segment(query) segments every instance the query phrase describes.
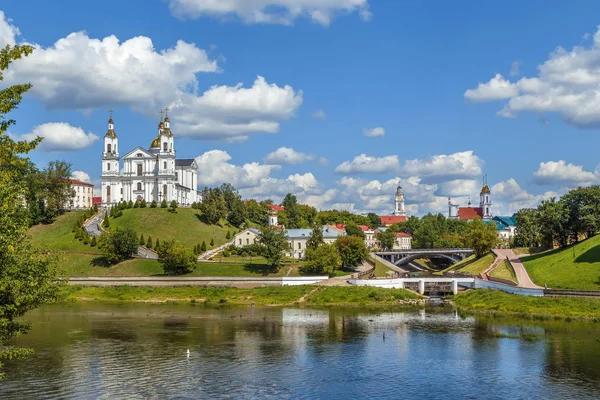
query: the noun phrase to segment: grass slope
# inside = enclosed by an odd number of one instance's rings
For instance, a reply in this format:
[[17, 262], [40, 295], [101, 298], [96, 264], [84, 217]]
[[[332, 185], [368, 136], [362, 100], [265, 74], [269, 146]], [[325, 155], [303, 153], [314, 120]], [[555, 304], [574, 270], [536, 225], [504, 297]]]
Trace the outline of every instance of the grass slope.
[[565, 289], [575, 289], [600, 290], [600, 234], [584, 241], [566, 248], [550, 251], [539, 254], [521, 258], [522, 261], [531, 279], [537, 284], [541, 286], [545, 284], [552, 288]]
[[414, 300], [420, 298], [415, 293], [402, 289], [391, 289], [360, 287], [330, 287], [306, 285], [299, 286], [267, 287], [251, 289], [195, 287], [155, 288], [121, 286], [117, 287], [89, 287], [71, 286], [66, 288], [67, 294], [66, 301], [98, 301], [121, 302], [190, 302], [194, 303], [203, 302], [218, 304], [247, 305], [254, 301], [256, 306], [265, 305], [293, 305], [304, 304], [324, 306], [329, 305], [351, 305], [386, 306], [398, 304], [401, 300]]
[[600, 299], [588, 298], [560, 298], [538, 297], [521, 296], [488, 289], [477, 289], [454, 296], [453, 300], [459, 309], [483, 313], [503, 315], [513, 315], [525, 318], [551, 318], [600, 319]]
[[227, 242], [226, 235], [229, 229], [233, 235], [235, 229], [227, 226], [209, 225], [201, 221], [199, 211], [191, 208], [178, 208], [176, 213], [171, 213], [167, 209], [157, 208], [140, 208], [136, 209], [129, 209], [123, 210], [123, 215], [117, 219], [111, 218], [110, 223], [110, 231], [118, 227], [131, 227], [139, 234], [143, 234], [146, 240], [150, 235], [154, 242], [157, 238], [161, 241], [174, 239], [184, 244], [186, 247], [191, 248], [195, 245], [205, 241], [209, 249], [210, 239], [214, 239], [215, 247]]
[[493, 263], [494, 259], [493, 253], [489, 253], [484, 256], [478, 259], [474, 255], [466, 258], [447, 269], [442, 272], [444, 272], [452, 270], [473, 275], [477, 275], [486, 270]]
[[518, 284], [518, 280], [514, 271], [508, 260], [505, 259], [495, 268], [488, 274], [493, 277], [500, 278], [512, 281]]
[[46, 225], [41, 224], [31, 227], [28, 232], [31, 238], [31, 241], [34, 246], [50, 250], [62, 250], [90, 252], [100, 253], [97, 248], [93, 248], [74, 238], [74, 234], [72, 230], [74, 223], [80, 218], [84, 211], [70, 211], [58, 217], [54, 223]]

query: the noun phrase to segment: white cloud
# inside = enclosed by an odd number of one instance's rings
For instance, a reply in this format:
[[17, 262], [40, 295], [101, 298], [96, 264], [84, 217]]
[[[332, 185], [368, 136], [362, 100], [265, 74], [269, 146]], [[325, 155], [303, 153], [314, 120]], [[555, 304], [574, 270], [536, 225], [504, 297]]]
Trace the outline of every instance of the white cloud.
[[223, 18], [235, 16], [247, 23], [259, 23], [292, 25], [296, 19], [308, 17], [315, 23], [325, 26], [329, 26], [336, 15], [343, 13], [349, 13], [358, 12], [361, 18], [366, 21], [371, 20], [371, 14], [368, 8], [368, 0], [217, 0], [170, 0], [169, 4], [172, 13], [179, 18], [194, 19], [206, 16], [211, 16]]
[[369, 128], [363, 129], [363, 135], [369, 137], [381, 137], [385, 136], [385, 129], [382, 127], [376, 127], [374, 128]]
[[265, 157], [264, 161], [266, 164], [285, 165], [299, 164], [310, 161], [315, 159], [317, 157], [315, 155], [298, 152], [292, 148], [285, 147], [281, 147], [276, 150]]
[[530, 78], [524, 77], [515, 82], [511, 82], [498, 75], [485, 84], [479, 84], [475, 90], [467, 90], [464, 95], [466, 99], [474, 101], [487, 101], [509, 99], [508, 103], [496, 114], [505, 117], [513, 117], [520, 112], [526, 111], [535, 113], [544, 112], [555, 112], [566, 122], [577, 127], [600, 127], [600, 69], [597, 64], [600, 57], [600, 26], [598, 30], [593, 36], [592, 44], [584, 46], [575, 46], [569, 51], [563, 48], [559, 47], [549, 55], [547, 60], [538, 66], [538, 75]]
[[512, 76], [519, 75], [520, 62], [518, 61], [514, 61], [511, 65], [510, 75]]
[[[180, 39], [174, 47], [159, 51], [155, 49], [151, 39], [143, 36], [134, 37], [121, 43], [114, 35], [101, 39], [90, 38], [84, 31], [71, 34], [48, 47], [38, 46], [30, 56], [14, 62], [5, 75], [6, 85], [28, 81], [34, 85], [30, 92], [51, 109], [73, 109], [85, 111], [100, 107], [126, 106], [155, 120], [158, 111], [166, 106], [171, 108], [173, 128], [176, 134], [203, 139], [216, 139], [241, 140], [253, 133], [278, 133], [280, 121], [292, 118], [303, 100], [302, 91], [268, 82], [259, 75], [250, 87], [244, 87], [240, 82], [234, 86], [214, 86], [200, 94], [197, 74], [220, 72], [217, 61], [210, 59], [206, 51]], [[118, 116], [114, 117], [118, 126]]]
[[79, 150], [91, 146], [99, 137], [91, 132], [86, 134], [82, 128], [72, 126], [67, 123], [47, 123], [33, 127], [32, 132], [20, 135], [18, 139], [30, 141], [39, 136], [44, 138], [37, 149], [49, 152], [62, 152]]
[[583, 166], [570, 163], [567, 164], [563, 159], [558, 161], [541, 162], [538, 170], [534, 172], [534, 181], [539, 184], [544, 185], [559, 184], [563, 184], [575, 186], [584, 186], [599, 182], [600, 178], [596, 173], [585, 171], [583, 170]]
[[459, 179], [451, 181], [443, 182], [437, 185], [436, 195], [446, 197], [467, 196], [477, 192], [480, 188], [477, 181], [472, 179]]
[[81, 181], [90, 183], [91, 182], [91, 178], [90, 177], [86, 172], [82, 171], [73, 171], [72, 174], [72, 178], [76, 179]]
[[402, 168], [402, 176], [419, 176], [424, 182], [431, 183], [444, 182], [451, 180], [473, 178], [482, 175], [482, 166], [484, 162], [477, 156], [473, 154], [473, 151], [464, 151], [446, 155], [436, 155], [426, 159], [422, 159], [407, 160]]
[[366, 154], [360, 154], [351, 161], [346, 161], [336, 167], [335, 172], [339, 174], [350, 174], [373, 173], [396, 173], [399, 169], [400, 165], [397, 154], [378, 158], [378, 157], [367, 156]]
[[528, 192], [520, 186], [513, 177], [507, 180], [497, 183], [491, 187], [491, 192], [493, 204], [492, 210], [494, 215], [511, 215], [523, 208], [530, 208], [537, 207], [542, 200], [548, 199], [566, 193], [567, 188], [561, 188], [558, 192], [548, 191], [542, 194], [535, 195]]
[[239, 166], [229, 163], [231, 157], [227, 152], [220, 150], [211, 150], [195, 158], [198, 166], [198, 186], [201, 188], [205, 186], [217, 186], [225, 182], [230, 183], [235, 187], [239, 189], [251, 187], [258, 185], [263, 178], [269, 177], [271, 173], [279, 168], [279, 166], [271, 165], [262, 165], [256, 162], [249, 163]]
[[12, 24], [12, 20], [7, 18], [2, 10], [0, 10], [0, 48], [3, 48], [7, 45], [15, 45], [17, 36], [19, 36], [20, 32], [18, 28]]
[[327, 117], [327, 116], [323, 109], [320, 109], [313, 113], [313, 118], [320, 119], [326, 119]]

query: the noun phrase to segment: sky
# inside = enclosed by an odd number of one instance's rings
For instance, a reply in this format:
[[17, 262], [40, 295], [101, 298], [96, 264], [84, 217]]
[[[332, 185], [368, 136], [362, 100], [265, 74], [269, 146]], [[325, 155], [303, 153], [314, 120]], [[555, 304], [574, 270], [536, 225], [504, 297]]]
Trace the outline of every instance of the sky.
[[27, 82], [34, 84], [19, 108], [8, 116], [18, 121], [8, 134], [18, 139], [46, 138], [30, 156], [42, 169], [50, 160], [61, 159], [72, 163], [74, 177], [100, 185], [102, 144], [111, 108], [121, 156], [139, 146], [147, 149], [156, 134], [161, 110], [168, 107], [178, 158], [197, 158], [199, 189], [229, 181], [245, 198], [280, 200], [289, 192], [295, 194], [299, 201], [323, 209], [344, 209], [354, 212], [391, 213], [396, 185], [403, 186], [408, 214], [448, 213], [448, 197], [456, 204], [478, 203], [483, 175], [487, 175], [492, 194], [494, 216], [510, 214], [577, 187], [599, 183], [600, 107], [600, 3], [595, 1], [516, 1], [472, 3], [370, 0], [113, 0], [99, 2], [19, 0], [0, 3], [0, 45], [34, 44], [33, 54], [10, 65], [0, 87]]

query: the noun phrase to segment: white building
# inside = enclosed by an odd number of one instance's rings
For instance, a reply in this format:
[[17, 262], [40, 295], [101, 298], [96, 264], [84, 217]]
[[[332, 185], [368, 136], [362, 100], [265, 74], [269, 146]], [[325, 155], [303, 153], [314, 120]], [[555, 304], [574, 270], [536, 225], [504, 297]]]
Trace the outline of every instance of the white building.
[[409, 234], [402, 232], [397, 232], [395, 233], [396, 239], [394, 243], [393, 250], [408, 250], [412, 249], [412, 236]]
[[487, 178], [484, 177], [482, 188], [480, 192], [480, 202], [479, 207], [471, 207], [471, 202], [469, 198], [468, 207], [461, 207], [457, 204], [453, 204], [451, 198], [448, 198], [448, 205], [449, 209], [448, 214], [448, 219], [472, 220], [475, 219], [491, 220], [493, 218], [492, 209], [491, 192], [487, 183]]
[[92, 201], [94, 188], [93, 184], [74, 179], [69, 180], [71, 187], [72, 195], [68, 203], [64, 208], [73, 209], [89, 209], [93, 206]]
[[259, 230], [255, 228], [248, 228], [236, 234], [233, 238], [234, 246], [238, 247], [242, 247], [253, 244], [258, 243], [258, 239], [260, 234]]
[[173, 200], [185, 206], [201, 200], [200, 194], [197, 190], [197, 167], [194, 159], [176, 159], [174, 136], [170, 129], [170, 122], [168, 116], [158, 124], [158, 136], [152, 141], [149, 150], [139, 147], [123, 155], [123, 164], [121, 169], [118, 139], [114, 129], [114, 122], [111, 116], [108, 122], [108, 130], [104, 138], [104, 146], [102, 156], [102, 205], [108, 205], [124, 201], [143, 201], [150, 202], [154, 200], [160, 203], [164, 199], [169, 203]]

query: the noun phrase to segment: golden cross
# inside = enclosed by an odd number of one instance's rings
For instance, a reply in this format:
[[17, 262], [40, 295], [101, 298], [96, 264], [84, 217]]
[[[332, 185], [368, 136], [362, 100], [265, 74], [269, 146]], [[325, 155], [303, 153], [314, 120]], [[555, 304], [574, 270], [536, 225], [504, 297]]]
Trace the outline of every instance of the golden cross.
[[112, 108], [108, 110], [110, 114], [110, 118], [112, 119], [112, 114], [114, 111]]
[[165, 109], [166, 117], [168, 117], [168, 111], [170, 110], [167, 106]]
[[163, 115], [164, 111], [162, 110], [161, 109], [160, 114], [161, 116], [160, 121], [163, 121]]

